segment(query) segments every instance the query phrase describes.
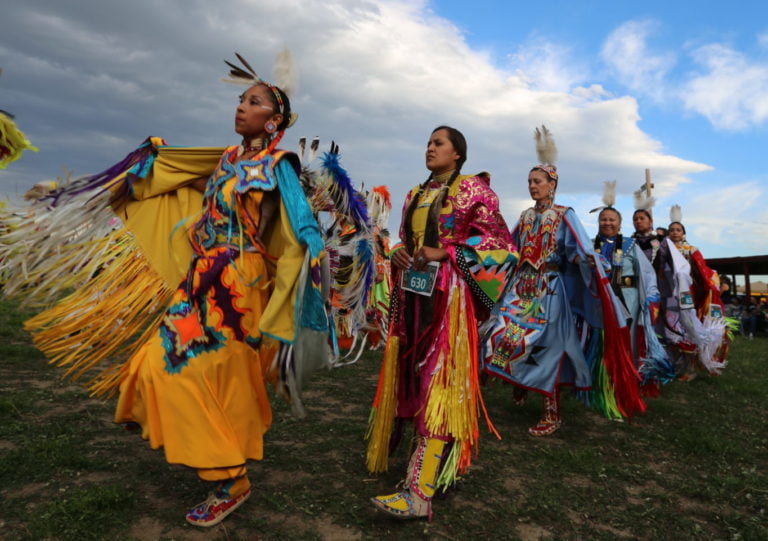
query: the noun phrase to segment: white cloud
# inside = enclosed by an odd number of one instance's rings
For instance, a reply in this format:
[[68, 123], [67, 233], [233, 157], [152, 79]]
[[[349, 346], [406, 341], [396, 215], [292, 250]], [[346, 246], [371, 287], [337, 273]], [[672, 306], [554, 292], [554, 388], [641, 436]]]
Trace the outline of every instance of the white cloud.
[[583, 83], [587, 77], [588, 70], [586, 65], [574, 58], [569, 47], [548, 40], [540, 36], [535, 36], [527, 42], [518, 47], [517, 51], [509, 57], [510, 68], [527, 84], [533, 89], [546, 91], [567, 92], [577, 85]]
[[508, 223], [507, 225], [511, 228], [513, 227], [523, 211], [531, 207], [531, 199], [528, 197], [507, 197], [499, 201], [501, 212], [506, 218]]
[[662, 100], [666, 89], [666, 78], [671, 69], [675, 66], [676, 60], [674, 53], [653, 51], [648, 45], [648, 38], [658, 26], [658, 22], [651, 20], [631, 20], [617, 27], [606, 39], [601, 50], [601, 56], [619, 81], [633, 91], [649, 96], [657, 100]]
[[[677, 64], [676, 53], [669, 51], [654, 50], [649, 44], [660, 23], [654, 20], [631, 20], [617, 27], [605, 40], [601, 52], [601, 57], [619, 82], [639, 95], [649, 97], [659, 103], [680, 104], [687, 110], [703, 116], [716, 128], [735, 131], [762, 125], [768, 120], [768, 62], [751, 58], [727, 45], [716, 43], [705, 44], [689, 51], [691, 58], [699, 67], [699, 71], [689, 70], [677, 75], [679, 82], [672, 80], [671, 73]], [[757, 36], [758, 46], [768, 47], [768, 32]]]
[[[657, 206], [660, 223], [668, 221], [668, 211], [672, 204], [681, 204], [683, 217], [682, 221], [686, 227], [688, 241], [695, 245], [705, 244], [716, 247], [727, 253], [765, 253], [765, 240], [768, 236], [768, 214], [762, 202], [768, 194], [764, 184], [757, 180], [728, 185], [722, 188], [692, 191], [678, 194], [674, 197], [662, 199]], [[704, 252], [705, 258], [722, 255]]]
[[[487, 53], [470, 48], [458, 27], [434, 14], [425, 2], [382, 2], [273, 0], [228, 2], [225, 6], [201, 1], [167, 1], [165, 10], [152, 9], [152, 0], [137, 0], [128, 6], [115, 1], [114, 10], [95, 12], [85, 0], [64, 2], [49, 0], [44, 8], [19, 3], [3, 14], [0, 26], [6, 49], [0, 49], [0, 64], [8, 68], [2, 81], [12, 101], [8, 106], [41, 152], [31, 161], [43, 177], [54, 176], [64, 164], [79, 174], [97, 171], [117, 161], [132, 148], [115, 149], [116, 141], [141, 141], [149, 134], [166, 137], [172, 145], [223, 145], [235, 142], [232, 126], [237, 89], [218, 82], [226, 74], [222, 60], [238, 50], [266, 77], [276, 52], [286, 46], [292, 49], [299, 68], [299, 89], [292, 101], [300, 119], [283, 141], [289, 149], [300, 135], [320, 135], [325, 146], [334, 138], [341, 146], [345, 165], [356, 180], [367, 185], [388, 184], [396, 210], [409, 187], [427, 177], [422, 154], [430, 129], [446, 122], [464, 131], [470, 144], [466, 172], [490, 170], [508, 221], [514, 222], [527, 198], [526, 174], [535, 161], [532, 129], [543, 122], [552, 130], [560, 150], [560, 195], [581, 194], [598, 202], [603, 180], [617, 178], [619, 194], [628, 195], [643, 179], [643, 168], [651, 167], [659, 193], [670, 193], [709, 166], [666, 153], [661, 142], [639, 128], [638, 102], [630, 96], [614, 97], [599, 84], [575, 73], [581, 69], [565, 48], [547, 43], [523, 44], [509, 69], [493, 65]], [[55, 48], [43, 47], [41, 30], [28, 26], [32, 19], [57, 32]], [[392, 216], [392, 230], [400, 219], [398, 209]], [[114, 137], [105, 143], [104, 133]]]
[[681, 98], [686, 108], [705, 116], [715, 127], [728, 130], [739, 130], [763, 124], [768, 118], [768, 63], [753, 60], [727, 46], [719, 44], [711, 44], [696, 49], [693, 53], [694, 60], [704, 69], [703, 73], [695, 75], [681, 89]]

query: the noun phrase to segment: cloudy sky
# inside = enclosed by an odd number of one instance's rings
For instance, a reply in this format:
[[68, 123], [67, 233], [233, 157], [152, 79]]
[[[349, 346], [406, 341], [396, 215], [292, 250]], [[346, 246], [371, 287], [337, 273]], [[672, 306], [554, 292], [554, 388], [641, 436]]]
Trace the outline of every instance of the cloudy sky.
[[0, 0], [0, 108], [15, 113], [17, 124], [41, 151], [27, 154], [0, 173], [0, 196], [14, 198], [38, 180], [59, 176], [65, 168], [77, 174], [95, 173], [118, 161], [149, 135], [159, 135], [175, 145], [222, 146], [238, 142], [232, 126], [239, 88], [220, 82], [226, 71], [222, 61], [238, 51], [267, 77], [277, 52], [287, 46], [293, 53], [301, 78], [292, 102], [300, 117], [281, 145], [291, 149], [300, 135], [320, 136], [325, 146], [333, 139], [341, 145], [344, 164], [357, 183], [389, 185], [396, 206], [390, 224], [396, 231], [406, 190], [426, 177], [423, 152], [431, 129], [440, 124], [452, 124], [467, 135], [470, 156], [464, 172], [490, 171], [510, 226], [530, 203], [526, 187], [527, 172], [536, 160], [532, 138], [533, 127], [546, 123], [559, 145], [559, 203], [573, 206], [591, 234], [597, 219], [587, 211], [600, 204], [603, 181], [618, 180], [618, 207], [627, 215], [624, 232], [631, 233], [632, 192], [644, 181], [644, 168], [650, 168], [659, 200], [655, 212], [658, 224], [667, 225], [669, 205], [681, 203], [689, 238], [708, 258], [768, 253], [768, 176], [764, 159], [768, 145], [768, 4], [764, 2], [646, 2], [550, 1], [544, 6], [514, 2], [455, 1], [275, 0], [90, 0]]

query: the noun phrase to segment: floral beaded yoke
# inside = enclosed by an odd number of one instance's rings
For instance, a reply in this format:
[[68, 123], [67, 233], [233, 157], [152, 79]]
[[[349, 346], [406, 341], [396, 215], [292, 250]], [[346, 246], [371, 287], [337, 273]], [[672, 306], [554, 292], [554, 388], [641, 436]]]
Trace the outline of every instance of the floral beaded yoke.
[[[204, 197], [204, 214], [194, 225], [190, 237], [194, 254], [186, 277], [161, 323], [168, 371], [176, 372], [191, 358], [203, 351], [212, 351], [225, 346], [227, 334], [256, 348], [260, 343], [263, 335], [291, 344], [294, 338], [290, 331], [291, 323], [285, 315], [275, 313], [286, 301], [281, 291], [275, 290], [265, 312], [271, 311], [279, 323], [275, 324], [247, 307], [247, 288], [273, 289], [275, 284], [271, 277], [278, 266], [283, 275], [292, 274], [295, 280], [285, 280], [285, 284], [297, 282], [302, 261], [279, 260], [274, 248], [270, 251], [260, 237], [260, 228], [264, 230], [264, 207], [277, 204], [270, 194], [278, 188], [278, 175], [275, 169], [284, 163], [291, 168], [284, 152], [257, 156], [253, 159], [235, 162], [236, 153], [228, 148], [210, 179]], [[322, 247], [312, 235], [301, 240], [310, 249], [310, 287], [306, 290], [303, 316], [306, 326], [321, 332], [327, 328], [319, 295], [320, 280], [319, 257]], [[307, 231], [312, 232], [311, 214], [303, 215], [301, 205], [294, 205], [288, 221], [303, 223], [305, 237]], [[246, 266], [247, 254], [259, 255], [266, 263], [264, 275], [252, 276]], [[283, 186], [282, 192], [290, 197], [290, 187]], [[302, 237], [302, 228], [298, 226], [296, 235]], [[269, 308], [273, 300], [281, 306]]]

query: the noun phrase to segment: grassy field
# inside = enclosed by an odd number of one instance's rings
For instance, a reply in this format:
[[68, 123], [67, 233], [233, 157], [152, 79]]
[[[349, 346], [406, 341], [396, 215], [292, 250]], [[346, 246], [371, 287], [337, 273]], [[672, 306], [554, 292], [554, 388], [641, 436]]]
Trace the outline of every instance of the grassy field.
[[434, 503], [434, 522], [399, 522], [373, 512], [369, 497], [391, 491], [404, 474], [407, 456], [404, 445], [392, 459], [390, 472], [374, 478], [364, 470], [364, 435], [380, 357], [372, 353], [355, 365], [320, 374], [308, 388], [309, 417], [294, 420], [281, 400], [274, 400], [275, 419], [266, 441], [266, 459], [252, 465], [253, 497], [223, 523], [207, 532], [184, 523], [183, 510], [204, 498], [208, 489], [191, 470], [166, 464], [160, 451], [153, 451], [139, 437], [111, 423], [113, 403], [90, 399], [78, 385], [59, 379], [58, 370], [49, 366], [21, 329], [24, 316], [10, 304], [0, 302], [0, 539], [230, 539], [620, 539], [768, 539], [768, 406], [768, 339], [738, 340], [733, 345], [730, 364], [721, 377], [668, 384], [661, 397], [650, 401], [647, 413], [628, 423], [609, 422], [589, 411], [571, 397], [564, 397], [564, 428], [550, 438], [534, 439], [525, 430], [537, 420], [541, 403], [536, 397], [523, 407], [513, 407], [510, 387], [497, 384], [486, 387], [486, 402], [503, 441], [484, 433], [480, 453], [470, 475]]

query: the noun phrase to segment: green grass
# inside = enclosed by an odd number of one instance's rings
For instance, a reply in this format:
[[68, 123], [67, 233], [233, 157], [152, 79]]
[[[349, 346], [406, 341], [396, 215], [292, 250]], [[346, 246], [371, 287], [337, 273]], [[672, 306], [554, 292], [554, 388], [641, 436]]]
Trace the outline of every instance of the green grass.
[[563, 401], [564, 428], [549, 438], [533, 439], [525, 429], [537, 420], [542, 402], [535, 396], [523, 407], [512, 406], [511, 387], [495, 382], [486, 387], [485, 396], [492, 419], [503, 440], [484, 432], [471, 474], [434, 502], [434, 522], [399, 522], [374, 513], [368, 499], [373, 495], [391, 492], [404, 474], [407, 459], [405, 445], [392, 457], [390, 471], [377, 477], [366, 473], [364, 435], [381, 354], [371, 353], [355, 365], [319, 374], [308, 387], [308, 418], [294, 419], [281, 399], [274, 399], [274, 423], [266, 438], [265, 460], [250, 465], [254, 496], [222, 524], [205, 533], [184, 523], [183, 510], [204, 498], [208, 489], [190, 469], [167, 464], [160, 451], [153, 451], [138, 436], [111, 423], [114, 402], [93, 400], [75, 384], [59, 379], [59, 370], [48, 365], [20, 328], [26, 315], [8, 303], [0, 303], [0, 524], [1, 539], [347, 539], [617, 539], [768, 539], [768, 434], [765, 430], [768, 396], [768, 339], [736, 340], [724, 375], [665, 386], [661, 397], [649, 400], [647, 412], [628, 423], [607, 422], [567, 395]]

